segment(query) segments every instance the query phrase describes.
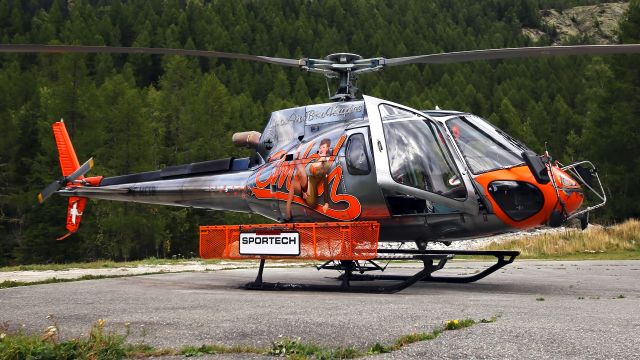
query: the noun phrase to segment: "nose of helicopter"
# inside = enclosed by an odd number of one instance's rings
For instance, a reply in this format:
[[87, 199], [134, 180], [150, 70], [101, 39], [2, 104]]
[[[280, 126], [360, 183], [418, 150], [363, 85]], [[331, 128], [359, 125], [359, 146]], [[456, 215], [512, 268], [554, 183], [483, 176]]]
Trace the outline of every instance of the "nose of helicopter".
[[553, 167], [552, 171], [557, 191], [552, 182], [541, 184], [536, 181], [528, 167], [524, 166], [508, 169], [503, 169], [481, 174], [475, 179], [486, 191], [494, 213], [502, 221], [513, 228], [524, 229], [545, 225], [557, 226], [561, 224], [566, 217], [576, 212], [580, 207], [584, 200], [583, 190], [577, 181], [558, 167]]

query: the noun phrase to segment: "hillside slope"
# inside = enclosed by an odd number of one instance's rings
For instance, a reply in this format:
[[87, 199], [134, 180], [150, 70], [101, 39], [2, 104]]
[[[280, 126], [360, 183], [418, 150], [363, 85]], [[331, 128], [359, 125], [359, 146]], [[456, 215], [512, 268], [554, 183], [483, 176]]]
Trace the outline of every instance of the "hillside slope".
[[630, 3], [622, 2], [584, 6], [579, 6], [563, 10], [544, 10], [540, 11], [542, 22], [541, 29], [524, 28], [523, 33], [528, 36], [537, 41], [546, 33], [555, 45], [567, 44], [585, 39], [595, 44], [608, 44], [615, 43], [617, 38], [618, 23], [621, 18], [628, 9]]

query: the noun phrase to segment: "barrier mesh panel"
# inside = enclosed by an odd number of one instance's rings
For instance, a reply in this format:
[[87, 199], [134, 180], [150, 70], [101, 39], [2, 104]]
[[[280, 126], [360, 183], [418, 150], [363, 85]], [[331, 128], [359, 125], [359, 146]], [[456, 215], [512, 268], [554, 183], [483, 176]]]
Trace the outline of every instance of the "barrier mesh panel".
[[[275, 224], [200, 226], [200, 257], [204, 259], [258, 259], [262, 258], [271, 259], [285, 259], [289, 258], [325, 260], [366, 260], [375, 258], [377, 254], [379, 227], [378, 222], [336, 222], [332, 223], [309, 223]], [[257, 231], [273, 231], [278, 232], [295, 231], [300, 234], [300, 256], [270, 255], [240, 255], [240, 232], [252, 233]]]

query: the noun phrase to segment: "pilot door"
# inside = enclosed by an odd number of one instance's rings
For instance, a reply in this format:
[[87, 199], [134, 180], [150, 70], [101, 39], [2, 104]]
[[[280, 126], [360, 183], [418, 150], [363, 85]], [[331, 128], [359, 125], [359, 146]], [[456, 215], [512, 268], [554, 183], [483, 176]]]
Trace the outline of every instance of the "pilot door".
[[446, 139], [446, 135], [437, 123], [418, 111], [392, 102], [364, 95], [366, 109], [369, 120], [373, 153], [378, 184], [385, 192], [391, 212], [396, 215], [443, 213], [460, 212], [471, 214], [478, 214], [478, 201], [466, 172], [459, 159], [455, 158]]

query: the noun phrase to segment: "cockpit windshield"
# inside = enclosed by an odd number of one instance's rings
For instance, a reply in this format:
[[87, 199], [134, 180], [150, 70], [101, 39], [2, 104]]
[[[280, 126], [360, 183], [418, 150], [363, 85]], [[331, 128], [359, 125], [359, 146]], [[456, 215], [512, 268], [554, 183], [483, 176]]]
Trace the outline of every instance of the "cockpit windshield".
[[482, 118], [472, 115], [463, 115], [451, 119], [446, 122], [447, 126], [463, 156], [469, 168], [474, 174], [478, 174], [498, 169], [508, 168], [524, 164], [521, 154], [528, 149], [521, 143], [501, 130], [488, 123]]

